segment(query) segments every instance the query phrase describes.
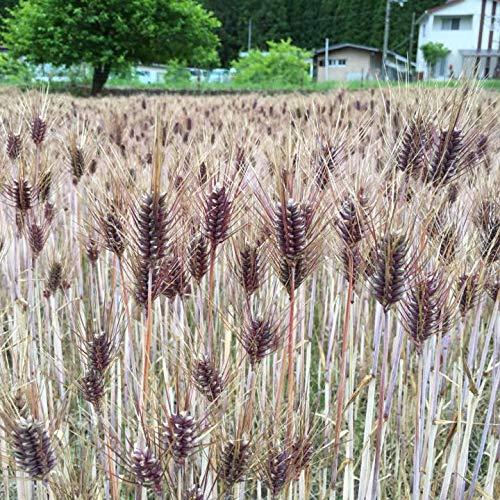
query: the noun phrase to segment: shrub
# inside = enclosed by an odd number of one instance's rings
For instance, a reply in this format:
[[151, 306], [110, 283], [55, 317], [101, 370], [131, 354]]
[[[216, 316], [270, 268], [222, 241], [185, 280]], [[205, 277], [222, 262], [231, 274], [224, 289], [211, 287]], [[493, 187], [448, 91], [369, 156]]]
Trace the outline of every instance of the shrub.
[[428, 42], [420, 47], [422, 51], [424, 59], [429, 67], [429, 73], [432, 73], [437, 62], [441, 59], [445, 57], [449, 53], [449, 49], [445, 47], [442, 43], [438, 42]]
[[185, 86], [189, 84], [191, 80], [191, 74], [189, 70], [182, 63], [177, 60], [173, 60], [169, 63], [167, 71], [164, 76], [164, 81], [167, 86]]
[[242, 57], [237, 61], [233, 62], [232, 66], [236, 71], [234, 82], [240, 85], [267, 85], [271, 84], [276, 85], [302, 85], [309, 81], [309, 64], [307, 60], [310, 56], [310, 53], [291, 44], [291, 39], [278, 42], [271, 41], [267, 42], [269, 49], [268, 53], [257, 50], [251, 50], [246, 57]]
[[25, 83], [30, 83], [33, 79], [34, 75], [33, 66], [22, 59], [16, 59], [11, 57], [9, 53], [2, 53], [0, 56], [0, 78]]

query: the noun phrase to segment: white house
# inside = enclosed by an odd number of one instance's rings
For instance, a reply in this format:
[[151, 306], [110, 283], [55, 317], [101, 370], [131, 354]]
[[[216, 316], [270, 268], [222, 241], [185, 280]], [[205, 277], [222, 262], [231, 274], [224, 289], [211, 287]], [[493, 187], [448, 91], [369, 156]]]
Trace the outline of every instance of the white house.
[[[479, 78], [500, 78], [500, 0], [448, 0], [445, 4], [428, 10], [417, 20], [419, 27], [417, 62], [417, 71], [421, 77], [428, 78], [445, 79], [463, 74], [470, 76], [476, 73]], [[420, 47], [428, 42], [441, 42], [449, 51], [446, 57], [439, 61], [433, 69], [429, 69], [425, 61]]]

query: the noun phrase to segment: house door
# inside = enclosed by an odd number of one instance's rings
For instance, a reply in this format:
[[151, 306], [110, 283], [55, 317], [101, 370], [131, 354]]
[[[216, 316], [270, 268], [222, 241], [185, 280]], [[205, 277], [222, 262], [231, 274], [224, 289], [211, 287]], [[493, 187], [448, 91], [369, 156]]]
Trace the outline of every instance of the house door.
[[442, 78], [446, 77], [447, 63], [447, 56], [443, 58], [439, 59], [436, 65], [436, 76]]

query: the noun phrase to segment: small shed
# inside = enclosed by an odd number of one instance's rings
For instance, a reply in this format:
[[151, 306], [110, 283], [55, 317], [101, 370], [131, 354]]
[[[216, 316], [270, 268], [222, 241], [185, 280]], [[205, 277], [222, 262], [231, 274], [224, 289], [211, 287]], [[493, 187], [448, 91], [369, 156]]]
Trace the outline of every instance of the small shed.
[[[363, 45], [348, 43], [341, 43], [329, 47], [328, 52], [328, 62], [326, 62], [326, 47], [315, 51], [313, 61], [313, 76], [315, 80], [319, 82], [327, 81], [360, 81], [380, 78], [382, 74], [382, 50], [378, 48]], [[404, 76], [408, 73], [409, 67], [407, 58], [400, 55], [392, 51], [388, 51], [386, 64], [388, 77], [395, 80]]]

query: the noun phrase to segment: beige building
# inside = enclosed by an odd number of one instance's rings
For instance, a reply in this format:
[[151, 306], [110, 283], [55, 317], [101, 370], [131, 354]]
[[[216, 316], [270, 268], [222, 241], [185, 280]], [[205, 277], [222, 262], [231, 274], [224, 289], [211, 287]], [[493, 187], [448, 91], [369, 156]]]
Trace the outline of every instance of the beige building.
[[[328, 68], [326, 68], [325, 61], [325, 48], [316, 51], [313, 60], [313, 76], [319, 83], [327, 80], [336, 81], [360, 81], [380, 78], [382, 73], [382, 50], [377, 48], [361, 45], [345, 43], [330, 46], [328, 52]], [[406, 58], [392, 51], [388, 51], [387, 62], [386, 62], [388, 78], [393, 79], [404, 78], [408, 71], [408, 63]]]

